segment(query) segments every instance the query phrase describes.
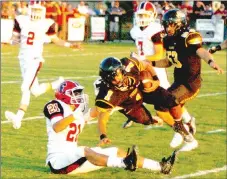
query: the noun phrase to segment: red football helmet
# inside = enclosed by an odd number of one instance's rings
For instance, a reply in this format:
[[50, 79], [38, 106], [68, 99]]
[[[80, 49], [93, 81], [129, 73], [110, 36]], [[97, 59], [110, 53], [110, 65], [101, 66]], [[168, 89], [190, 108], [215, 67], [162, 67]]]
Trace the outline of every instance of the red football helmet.
[[86, 103], [86, 100], [83, 91], [84, 87], [79, 84], [79, 83], [67, 80], [65, 81], [64, 81], [56, 91], [55, 93], [55, 97], [59, 100], [60, 100], [69, 105], [75, 105], [76, 107], [76, 108], [80, 106], [80, 104], [82, 104]]
[[35, 21], [40, 20], [45, 18], [46, 14], [45, 2], [40, 0], [38, 1], [30, 0], [29, 2], [28, 9], [28, 13], [32, 21]]
[[145, 27], [149, 25], [150, 23], [156, 19], [157, 15], [156, 9], [154, 5], [150, 2], [141, 2], [137, 8], [137, 10], [135, 14], [136, 22], [136, 24], [140, 27]]

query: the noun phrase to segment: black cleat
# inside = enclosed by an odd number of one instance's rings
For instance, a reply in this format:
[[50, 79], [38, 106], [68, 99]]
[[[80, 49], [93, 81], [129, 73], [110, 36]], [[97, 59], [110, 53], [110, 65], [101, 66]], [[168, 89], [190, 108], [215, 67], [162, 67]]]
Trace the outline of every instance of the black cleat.
[[128, 148], [128, 151], [126, 156], [123, 161], [126, 166], [125, 170], [134, 171], [136, 170], [137, 166], [137, 149], [135, 145], [133, 145], [130, 153], [129, 154], [130, 148]]
[[165, 174], [169, 174], [171, 171], [173, 167], [174, 163], [176, 159], [177, 152], [176, 150], [172, 153], [173, 154], [166, 159], [165, 156], [160, 163], [161, 167], [161, 173]]
[[128, 119], [123, 125], [122, 128], [126, 129], [127, 128], [131, 127], [134, 122], [132, 120]]

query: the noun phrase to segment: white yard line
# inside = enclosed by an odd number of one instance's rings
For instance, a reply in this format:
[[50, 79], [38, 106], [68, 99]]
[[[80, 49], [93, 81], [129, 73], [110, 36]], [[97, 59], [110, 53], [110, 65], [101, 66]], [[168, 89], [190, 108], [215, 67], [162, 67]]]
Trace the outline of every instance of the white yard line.
[[[39, 119], [43, 119], [46, 117], [42, 116], [34, 116], [32, 117], [24, 118], [23, 121], [35, 120]], [[93, 120], [95, 121], [90, 121], [86, 124], [92, 124], [97, 123], [97, 120]], [[2, 121], [1, 124], [6, 124], [11, 123], [11, 121]]]
[[214, 96], [225, 95], [227, 94], [227, 92], [220, 92], [216, 93], [211, 93], [201, 94], [197, 96], [197, 98], [210, 96]]
[[226, 165], [221, 168], [216, 168], [209, 170], [199, 171], [195, 173], [184, 175], [171, 178], [172, 179], [181, 179], [194, 177], [199, 176], [206, 175], [212, 173], [217, 173], [222, 171], [226, 171], [227, 169], [227, 165]]
[[[15, 80], [13, 81], [1, 81], [1, 84], [9, 84], [19, 83], [23, 82], [19, 80]], [[81, 79], [85, 78], [85, 76], [75, 76], [71, 77], [63, 77], [66, 79]], [[58, 79], [57, 78], [57, 77], [55, 78], [43, 79], [39, 79], [40, 82], [50, 81]], [[99, 76], [93, 75], [91, 76], [86, 76], [87, 79], [88, 78], [96, 78]], [[216, 73], [216, 71], [205, 71], [202, 73], [208, 73], [206, 74], [211, 73]], [[211, 93], [215, 96], [217, 94]], [[199, 96], [201, 97], [200, 94]]]
[[[20, 83], [23, 81], [2, 81], [1, 84], [9, 84]], [[49, 81], [57, 80], [57, 78], [50, 78], [48, 79], [39, 79], [40, 82], [44, 82]], [[82, 77], [77, 77], [73, 76], [75, 77], [63, 77], [66, 79], [81, 79], [86, 78], [84, 76]], [[99, 76], [93, 75], [91, 76], [86, 76], [87, 79], [88, 78], [96, 78]]]
[[[129, 54], [129, 51], [124, 51], [120, 52], [103, 52], [99, 53], [101, 52], [93, 53], [86, 53], [70, 54], [53, 54], [49, 55], [51, 54], [45, 55], [45, 54], [43, 55], [44, 59], [46, 58], [61, 57], [66, 57], [81, 56], [89, 56], [100, 55], [104, 55], [102, 54], [106, 55], [121, 54], [125, 54], [125, 53]], [[10, 55], [4, 56], [2, 54], [2, 59], [16, 58], [19, 56], [8, 56]]]
[[218, 129], [214, 130], [206, 132], [207, 133], [214, 133], [225, 132], [227, 130], [223, 129]]

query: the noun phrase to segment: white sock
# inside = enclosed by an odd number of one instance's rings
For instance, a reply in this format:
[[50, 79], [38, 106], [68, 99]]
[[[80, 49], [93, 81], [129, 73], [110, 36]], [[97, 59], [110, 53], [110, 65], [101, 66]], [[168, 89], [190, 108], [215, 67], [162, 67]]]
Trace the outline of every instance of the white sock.
[[161, 171], [161, 167], [159, 162], [149, 159], [145, 158], [144, 161], [142, 168], [149, 169], [150, 170]]
[[109, 167], [114, 167], [125, 168], [126, 167], [123, 161], [123, 158], [121, 158], [113, 156], [109, 156], [108, 158], [107, 165]]
[[183, 118], [184, 123], [188, 123], [191, 119], [191, 116], [186, 109], [185, 110], [182, 115], [182, 120]]
[[17, 115], [17, 116], [21, 121], [23, 119], [25, 112], [23, 110], [19, 109], [16, 115]]
[[20, 103], [22, 105], [27, 105], [28, 106], [30, 102], [30, 95], [31, 97], [30, 91], [25, 91], [23, 92], [22, 93], [22, 97]]

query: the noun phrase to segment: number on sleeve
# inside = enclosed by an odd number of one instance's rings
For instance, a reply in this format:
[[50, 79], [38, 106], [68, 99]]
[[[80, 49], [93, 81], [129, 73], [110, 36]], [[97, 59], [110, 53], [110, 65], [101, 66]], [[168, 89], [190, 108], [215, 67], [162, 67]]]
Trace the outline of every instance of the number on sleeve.
[[170, 62], [177, 68], [181, 68], [182, 66], [182, 65], [178, 59], [178, 55], [176, 51], [167, 51], [166, 54], [167, 52], [167, 57]]
[[34, 32], [30, 32], [28, 33], [27, 44], [29, 45], [33, 45], [33, 41], [35, 37], [35, 33]]
[[47, 108], [50, 115], [57, 112], [60, 112], [60, 110], [57, 103], [52, 103], [48, 104]]

